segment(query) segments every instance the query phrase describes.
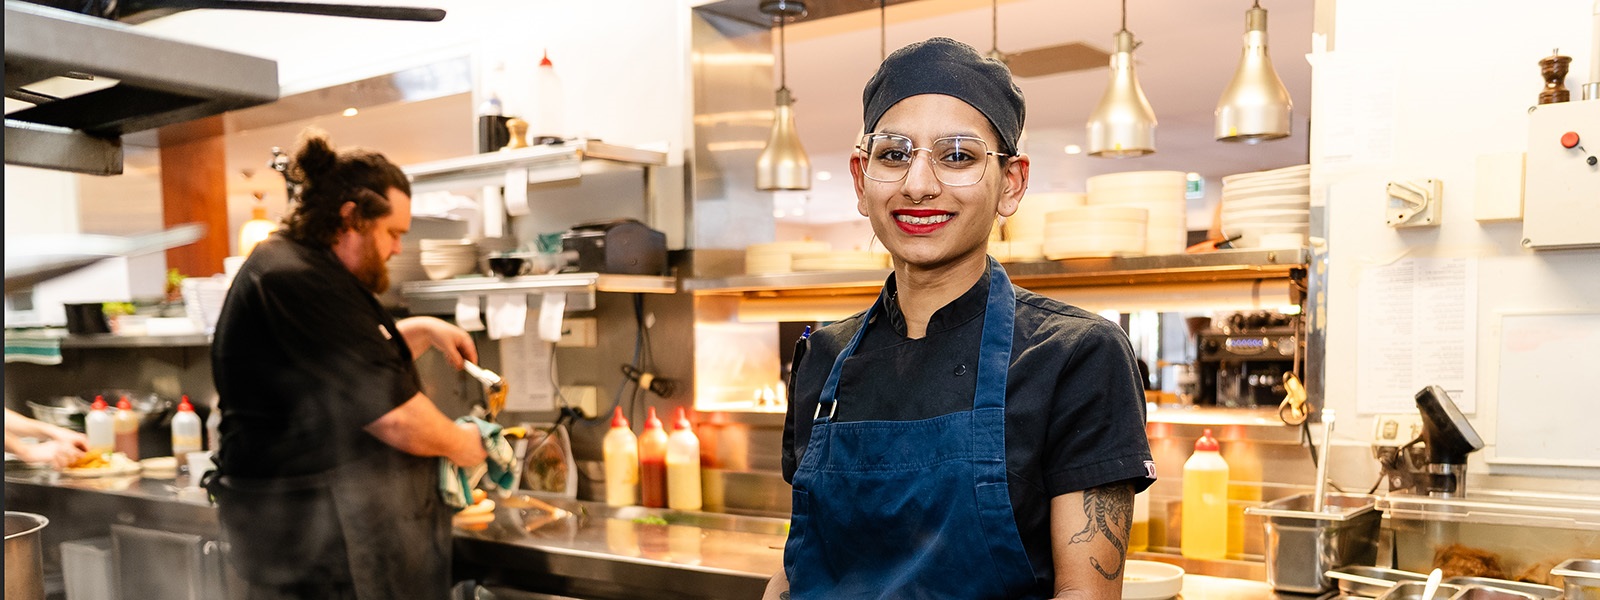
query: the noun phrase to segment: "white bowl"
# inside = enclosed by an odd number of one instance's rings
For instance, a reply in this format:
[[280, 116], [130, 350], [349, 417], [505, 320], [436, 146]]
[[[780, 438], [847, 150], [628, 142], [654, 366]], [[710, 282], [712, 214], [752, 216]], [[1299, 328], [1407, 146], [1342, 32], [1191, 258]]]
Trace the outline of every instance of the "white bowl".
[[1127, 560], [1123, 576], [1123, 592], [1122, 596], [1124, 600], [1163, 600], [1177, 596], [1182, 590], [1184, 571], [1181, 567], [1161, 562], [1138, 560]]
[[1143, 224], [1147, 222], [1149, 210], [1138, 207], [1112, 206], [1083, 206], [1062, 209], [1048, 213], [1045, 217], [1047, 236], [1049, 225], [1058, 223], [1071, 222], [1099, 222], [1114, 221], [1131, 222]]
[[1254, 197], [1223, 197], [1221, 201], [1224, 210], [1237, 209], [1277, 208], [1308, 209], [1310, 205], [1310, 197], [1308, 193], [1301, 195], [1277, 195]]

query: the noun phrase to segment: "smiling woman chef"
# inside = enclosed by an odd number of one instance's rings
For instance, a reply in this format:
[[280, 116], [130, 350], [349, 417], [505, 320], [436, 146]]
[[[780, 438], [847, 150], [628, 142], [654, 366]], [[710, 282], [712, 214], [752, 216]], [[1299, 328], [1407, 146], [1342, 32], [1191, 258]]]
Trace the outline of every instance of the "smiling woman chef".
[[1144, 430], [1144, 402], [1133, 354], [1124, 332], [1098, 315], [1013, 287], [1001, 266], [986, 255], [988, 235], [997, 215], [1013, 215], [1027, 188], [1029, 159], [1016, 148], [1024, 118], [1024, 101], [1005, 66], [952, 39], [933, 38], [889, 55], [864, 90], [864, 136], [850, 160], [859, 209], [893, 257], [894, 269], [877, 301], [866, 311], [820, 329], [797, 349], [783, 454], [785, 476], [793, 485], [793, 512], [783, 571], [768, 585], [767, 598], [1086, 598], [1119, 598], [1134, 495], [1154, 481], [1155, 472]]

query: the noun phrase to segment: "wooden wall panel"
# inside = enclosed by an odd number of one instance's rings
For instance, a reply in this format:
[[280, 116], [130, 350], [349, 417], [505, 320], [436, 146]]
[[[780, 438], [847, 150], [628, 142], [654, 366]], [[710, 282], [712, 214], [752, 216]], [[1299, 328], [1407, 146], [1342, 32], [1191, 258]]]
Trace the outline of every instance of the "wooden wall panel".
[[217, 116], [161, 129], [159, 133], [160, 151], [163, 222], [167, 227], [187, 223], [204, 223], [207, 229], [204, 237], [193, 244], [167, 250], [167, 266], [186, 276], [207, 276], [223, 272], [223, 259], [230, 254], [226, 182], [226, 157], [221, 116]]

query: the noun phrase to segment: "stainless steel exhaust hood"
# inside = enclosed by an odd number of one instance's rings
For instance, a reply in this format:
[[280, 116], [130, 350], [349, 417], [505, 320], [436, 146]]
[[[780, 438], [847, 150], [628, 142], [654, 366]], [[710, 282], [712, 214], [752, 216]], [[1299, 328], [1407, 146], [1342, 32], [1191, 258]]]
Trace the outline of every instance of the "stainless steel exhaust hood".
[[[128, 25], [14, 0], [5, 1], [5, 97], [34, 105], [5, 114], [5, 163], [100, 175], [113, 175], [122, 173], [121, 136], [275, 101], [279, 93], [276, 61], [151, 36]], [[86, 91], [70, 96], [41, 92], [57, 80], [85, 80], [100, 82]]]

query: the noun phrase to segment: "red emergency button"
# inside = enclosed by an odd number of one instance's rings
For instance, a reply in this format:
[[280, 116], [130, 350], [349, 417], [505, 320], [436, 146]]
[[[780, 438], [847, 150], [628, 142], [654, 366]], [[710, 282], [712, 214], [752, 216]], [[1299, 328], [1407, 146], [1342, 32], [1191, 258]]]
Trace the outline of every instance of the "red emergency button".
[[1579, 142], [1579, 137], [1577, 133], [1569, 131], [1562, 135], [1560, 142], [1563, 147], [1570, 149], [1576, 147]]

